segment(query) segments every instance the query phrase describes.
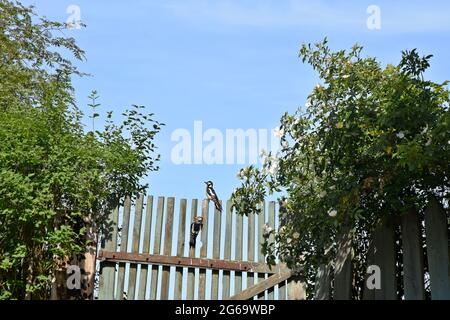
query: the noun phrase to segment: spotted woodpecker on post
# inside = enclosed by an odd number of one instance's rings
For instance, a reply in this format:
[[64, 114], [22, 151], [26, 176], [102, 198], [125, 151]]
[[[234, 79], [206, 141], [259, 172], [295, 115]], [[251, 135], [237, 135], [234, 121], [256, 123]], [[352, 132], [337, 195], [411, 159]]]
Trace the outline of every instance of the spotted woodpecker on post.
[[190, 239], [189, 243], [190, 247], [194, 247], [195, 248], [196, 243], [196, 239], [199, 233], [203, 226], [203, 219], [204, 218], [196, 216], [191, 224], [190, 229]]
[[215, 207], [218, 211], [222, 212], [222, 208], [221, 204], [213, 187], [213, 182], [211, 181], [205, 181], [207, 182], [203, 182], [207, 185], [206, 188], [206, 197], [214, 203]]

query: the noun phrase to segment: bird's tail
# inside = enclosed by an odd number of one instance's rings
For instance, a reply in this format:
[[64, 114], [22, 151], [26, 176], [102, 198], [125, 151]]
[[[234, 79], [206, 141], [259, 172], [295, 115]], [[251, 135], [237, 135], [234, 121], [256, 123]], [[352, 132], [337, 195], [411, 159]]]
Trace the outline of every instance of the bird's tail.
[[195, 249], [196, 243], [196, 236], [195, 234], [191, 234], [189, 244], [190, 248], [194, 247]]
[[214, 200], [215, 208], [220, 212], [222, 212], [222, 206], [220, 202], [221, 201], [216, 200], [215, 202]]

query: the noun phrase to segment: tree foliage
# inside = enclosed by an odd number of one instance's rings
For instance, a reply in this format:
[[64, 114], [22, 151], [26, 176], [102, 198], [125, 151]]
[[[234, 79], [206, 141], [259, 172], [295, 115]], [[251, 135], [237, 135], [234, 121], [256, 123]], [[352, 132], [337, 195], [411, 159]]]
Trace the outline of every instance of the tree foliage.
[[[108, 112], [105, 128], [100, 131], [87, 131], [82, 122], [83, 114], [75, 102], [71, 78], [75, 75], [82, 75], [70, 59], [82, 60], [85, 54], [76, 44], [74, 39], [58, 35], [67, 27], [64, 23], [53, 22], [38, 16], [32, 7], [25, 7], [17, 2], [0, 0], [0, 240], [0, 299], [48, 298], [55, 269], [68, 257], [85, 251], [89, 241], [96, 239], [86, 235], [88, 229], [108, 235], [109, 226], [106, 220], [107, 214], [127, 196], [142, 192], [148, 187], [141, 179], [150, 172], [158, 170], [159, 155], [155, 153], [154, 137], [160, 131], [162, 124], [154, 120], [154, 115], [146, 113], [143, 106], [134, 106], [122, 114], [123, 122], [118, 124], [113, 121], [112, 112]], [[72, 58], [67, 58], [67, 52], [71, 53]], [[93, 100], [96, 109], [100, 105]]]
[[431, 56], [420, 57], [416, 50], [403, 52], [401, 61], [397, 66], [389, 65], [383, 68], [375, 58], [361, 56], [362, 47], [356, 45], [349, 51], [332, 52], [325, 39], [322, 43], [302, 45], [299, 56], [317, 71], [321, 80], [308, 97], [306, 108], [282, 116], [279, 130], [281, 134], [281, 149], [277, 155], [269, 154], [262, 168], [252, 166], [241, 170], [239, 176], [243, 183], [233, 194], [234, 205], [239, 213], [258, 212], [258, 205], [268, 193], [281, 192], [280, 205], [280, 230], [275, 236], [276, 241], [265, 245], [265, 249], [271, 262], [277, 254], [290, 266], [303, 268], [303, 274], [312, 284], [318, 265], [333, 261], [339, 236], [343, 231], [352, 233], [354, 250], [362, 260], [367, 250], [367, 242], [371, 232], [380, 221], [401, 214], [411, 207], [422, 210], [429, 196], [435, 196], [442, 200], [448, 197], [450, 188], [450, 127], [449, 94], [446, 83], [436, 83], [424, 79], [424, 73], [428, 67]]

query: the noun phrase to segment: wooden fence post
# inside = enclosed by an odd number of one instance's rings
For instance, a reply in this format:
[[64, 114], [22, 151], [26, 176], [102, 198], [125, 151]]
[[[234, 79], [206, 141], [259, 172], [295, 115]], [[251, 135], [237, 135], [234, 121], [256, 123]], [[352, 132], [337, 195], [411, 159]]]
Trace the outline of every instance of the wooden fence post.
[[[216, 209], [214, 211], [214, 218], [213, 241], [213, 259], [220, 259], [220, 251], [221, 229], [221, 219], [222, 215], [221, 212]], [[218, 300], [219, 292], [219, 270], [213, 270], [212, 273], [211, 300]]]
[[[127, 252], [129, 227], [131, 207], [131, 201], [130, 197], [126, 197], [124, 205], [123, 214], [123, 218], [121, 232], [121, 237], [120, 252]], [[126, 263], [119, 263], [117, 296], [119, 300], [124, 299], [125, 281], [125, 269]]]
[[[209, 210], [209, 200], [204, 199], [202, 202], [202, 209], [203, 225], [201, 233], [201, 239], [202, 245], [200, 249], [200, 258], [207, 258], [208, 233], [208, 228], [209, 222], [208, 224]], [[198, 300], [205, 300], [206, 294], [206, 269], [200, 269], [199, 274], [198, 298]]]
[[[224, 255], [224, 260], [231, 260], [231, 250], [232, 242], [231, 240], [233, 236], [232, 229], [232, 203], [229, 199], [226, 204], [226, 219], [225, 232]], [[230, 295], [230, 285], [231, 281], [230, 276], [230, 271], [225, 271], [224, 269], [223, 274], [223, 279], [222, 284], [223, 282], [222, 293], [222, 299], [228, 298]]]
[[367, 274], [364, 282], [363, 299], [366, 300], [393, 300], [397, 299], [396, 265], [395, 240], [394, 226], [392, 222], [388, 221], [383, 223], [375, 230], [368, 254], [368, 260], [367, 267], [370, 265], [374, 265], [380, 268], [381, 288], [379, 289], [371, 289], [367, 288]]
[[[167, 202], [166, 221], [165, 226], [164, 243], [163, 254], [167, 256], [171, 256], [172, 242], [173, 227], [174, 209], [175, 200], [173, 197], [169, 197]], [[161, 300], [168, 300], [169, 292], [169, 287], [170, 267], [163, 266], [162, 270], [161, 289]]]
[[403, 249], [403, 274], [404, 294], [405, 300], [422, 300], [425, 298], [424, 291], [424, 274], [423, 253], [421, 237], [421, 231], [419, 225], [419, 220], [417, 210], [412, 210], [401, 216], [401, 229]]
[[[147, 198], [146, 213], [145, 218], [144, 233], [142, 253], [150, 253], [151, 229], [152, 223], [153, 201], [153, 196], [149, 196]], [[141, 265], [140, 279], [139, 282], [138, 300], [144, 300], [145, 298], [146, 289], [148, 276], [148, 265]]]
[[329, 294], [330, 290], [330, 267], [327, 265], [321, 265], [318, 270], [317, 272], [316, 279], [314, 300], [329, 300], [330, 298]]
[[[195, 269], [193, 268], [188, 268], [187, 292], [187, 300], [194, 300], [195, 288]], [[198, 199], [193, 199], [192, 202], [191, 211], [190, 222], [192, 223], [197, 215], [198, 205]], [[195, 247], [190, 247], [189, 250], [189, 257], [193, 258], [194, 256], [195, 258]], [[190, 227], [189, 229], [189, 235], [190, 233]]]
[[[179, 228], [178, 228], [177, 251], [177, 256], [182, 257], [184, 256], [185, 242], [186, 242], [185, 237], [186, 219], [187, 199], [180, 199], [180, 211], [178, 224]], [[180, 300], [182, 295], [182, 286], [183, 268], [176, 268], [175, 283], [175, 289], [174, 300]]]
[[[137, 253], [139, 252], [140, 233], [142, 220], [143, 202], [143, 195], [138, 195], [134, 212], [134, 223], [132, 237], [132, 252]], [[129, 300], [134, 300], [135, 296], [136, 283], [137, 275], [137, 264], [130, 264], [129, 274], [128, 281], [128, 285], [127, 296]]]
[[[112, 262], [101, 262], [100, 267], [99, 292], [99, 300], [114, 300], [115, 276], [115, 271], [116, 263]], [[109, 218], [110, 224], [109, 231], [110, 233], [107, 238], [104, 242], [104, 249], [110, 251], [116, 251], [117, 247], [117, 224], [119, 211], [119, 207], [117, 207], [110, 213]]]
[[[153, 251], [154, 254], [159, 254], [161, 246], [162, 228], [163, 215], [164, 209], [164, 197], [158, 197], [157, 210], [156, 222], [155, 231], [155, 239]], [[159, 267], [157, 264], [156, 266], [152, 265], [151, 270], [151, 276], [150, 299], [152, 300], [156, 300], [157, 294], [157, 287], [158, 281]]]
[[447, 216], [445, 212], [435, 198], [432, 198], [429, 203], [427, 208], [425, 211], [425, 225], [426, 235], [427, 253], [431, 290], [431, 296], [433, 300], [450, 300], [449, 267]]
[[351, 300], [352, 296], [352, 237], [349, 229], [347, 227], [342, 233], [339, 239], [336, 261], [335, 262], [334, 286], [333, 300]]

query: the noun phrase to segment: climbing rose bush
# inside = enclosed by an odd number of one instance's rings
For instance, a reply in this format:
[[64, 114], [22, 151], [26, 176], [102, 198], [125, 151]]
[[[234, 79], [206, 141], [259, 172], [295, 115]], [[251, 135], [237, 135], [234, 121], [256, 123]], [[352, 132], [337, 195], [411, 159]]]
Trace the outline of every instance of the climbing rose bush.
[[280, 194], [280, 228], [277, 233], [270, 231], [275, 241], [266, 241], [263, 247], [269, 263], [274, 263], [276, 255], [291, 268], [298, 268], [308, 284], [313, 284], [318, 265], [332, 262], [335, 257], [339, 234], [346, 232], [352, 235], [357, 270], [363, 265], [371, 232], [380, 221], [402, 213], [413, 207], [420, 211], [426, 204], [429, 196], [434, 196], [443, 202], [449, 196], [450, 130], [449, 93], [446, 83], [435, 83], [425, 79], [424, 73], [429, 66], [431, 55], [420, 57], [416, 50], [402, 52], [400, 64], [383, 66], [373, 57], [362, 57], [362, 47], [355, 45], [348, 51], [332, 52], [326, 39], [319, 44], [303, 44], [298, 55], [318, 72], [321, 82], [313, 88], [304, 107], [291, 114], [285, 113], [281, 118], [277, 132], [281, 139], [281, 147], [277, 154], [266, 154], [262, 167], [251, 166], [241, 170], [237, 176], [243, 184], [235, 190], [232, 196], [234, 206], [239, 213], [259, 212], [259, 205], [268, 194]]

